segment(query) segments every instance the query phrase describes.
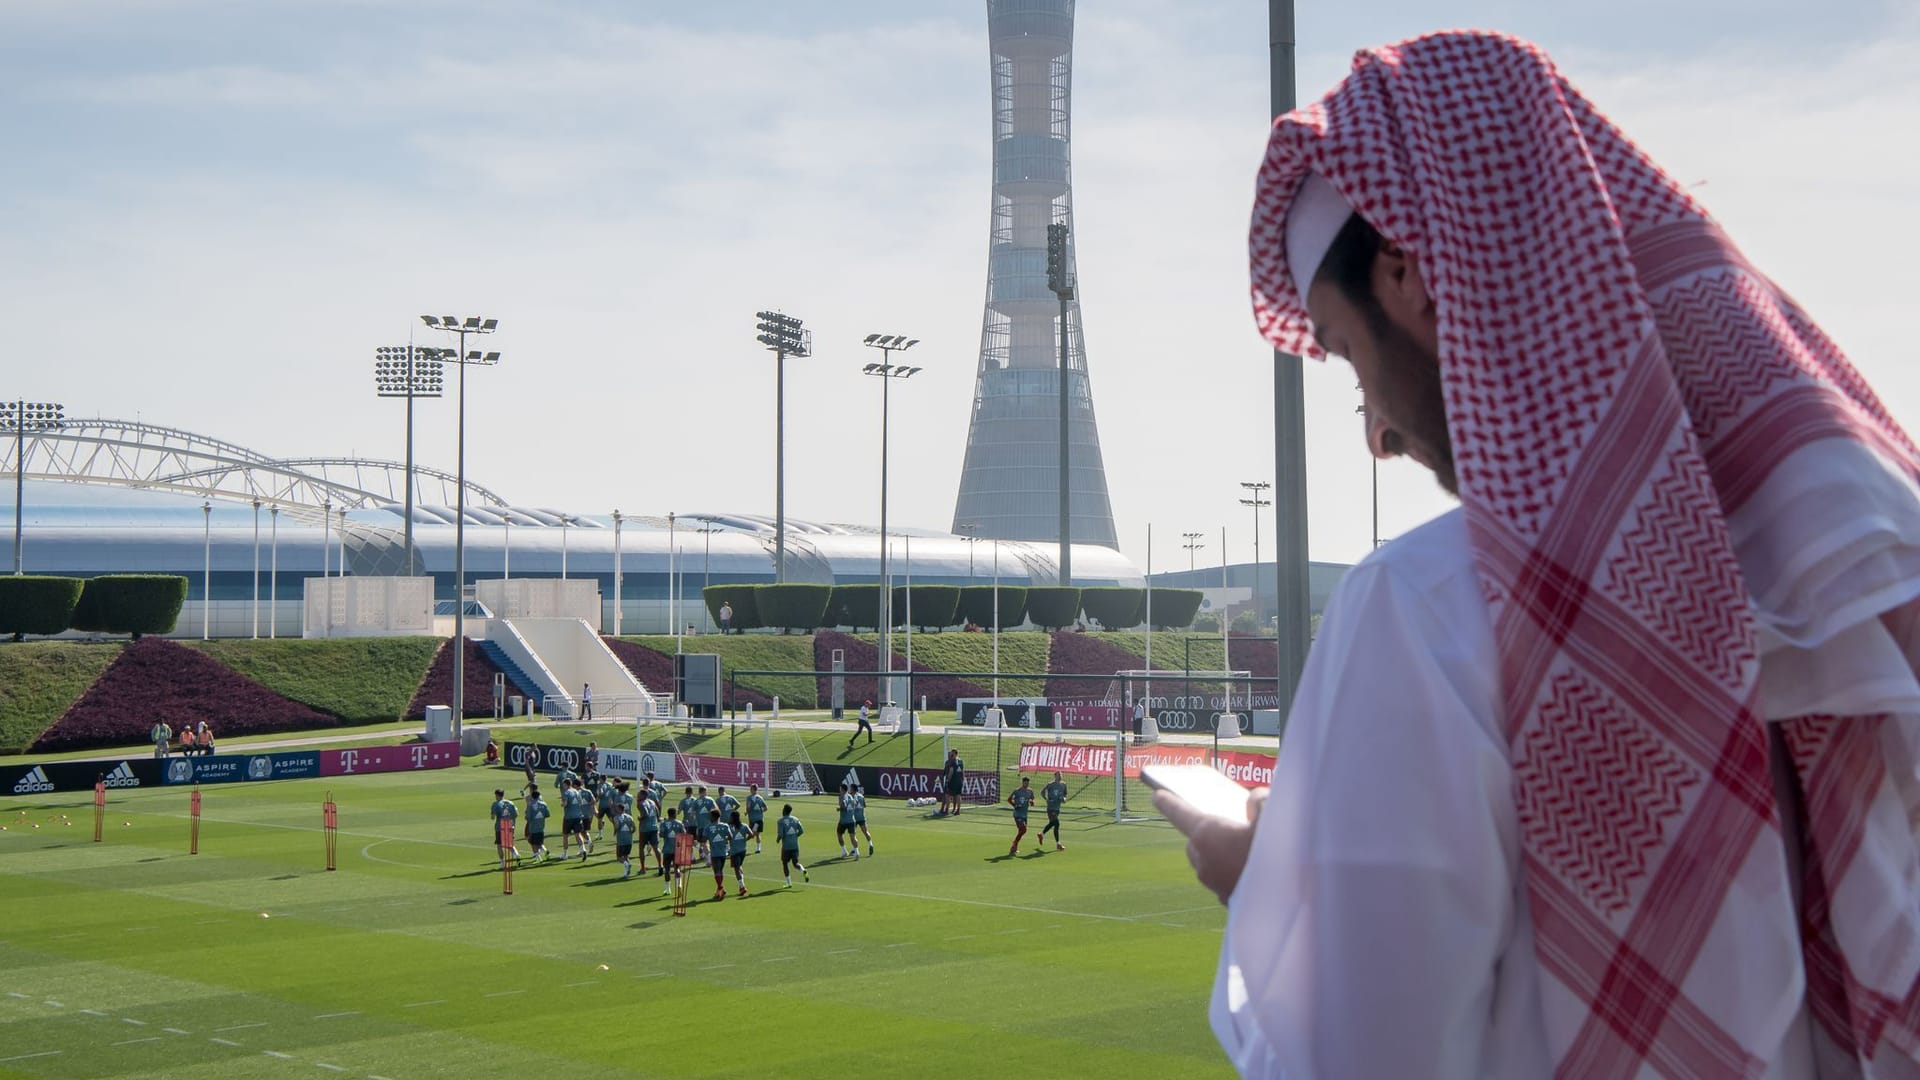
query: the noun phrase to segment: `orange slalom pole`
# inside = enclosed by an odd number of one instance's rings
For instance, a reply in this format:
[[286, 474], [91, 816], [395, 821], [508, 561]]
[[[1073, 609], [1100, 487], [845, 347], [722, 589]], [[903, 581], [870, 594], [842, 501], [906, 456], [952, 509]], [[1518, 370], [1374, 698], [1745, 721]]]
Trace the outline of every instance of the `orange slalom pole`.
[[95, 823], [93, 842], [100, 843], [103, 839], [103, 829], [106, 800], [104, 780], [97, 780], [94, 789]]
[[[499, 845], [503, 852], [512, 849], [514, 845], [514, 828], [511, 820], [503, 818], [500, 822]], [[502, 869], [503, 895], [512, 895], [513, 860], [502, 858]]]
[[196, 789], [192, 792], [191, 800], [190, 855], [198, 855], [201, 816], [202, 810], [202, 792]]
[[337, 837], [338, 821], [337, 806], [330, 791], [325, 794], [323, 805], [323, 828], [325, 840], [325, 869], [330, 872], [337, 870]]

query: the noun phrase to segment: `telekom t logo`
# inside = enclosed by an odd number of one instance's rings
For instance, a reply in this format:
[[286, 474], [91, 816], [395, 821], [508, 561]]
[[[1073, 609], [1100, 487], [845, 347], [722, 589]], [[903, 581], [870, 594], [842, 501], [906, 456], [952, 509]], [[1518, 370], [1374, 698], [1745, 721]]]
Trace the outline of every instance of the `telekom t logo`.
[[426, 765], [428, 754], [428, 747], [416, 745], [409, 747], [411, 754], [411, 769], [423, 769]]
[[359, 752], [355, 750], [342, 750], [339, 759], [342, 773], [353, 773], [355, 765], [359, 756]]

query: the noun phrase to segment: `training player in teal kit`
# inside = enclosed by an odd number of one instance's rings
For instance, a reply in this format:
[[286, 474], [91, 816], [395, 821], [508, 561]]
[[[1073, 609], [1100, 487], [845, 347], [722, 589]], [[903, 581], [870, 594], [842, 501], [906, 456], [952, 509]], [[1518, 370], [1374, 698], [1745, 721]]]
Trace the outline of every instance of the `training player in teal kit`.
[[767, 805], [766, 800], [759, 793], [757, 784], [750, 785], [749, 795], [746, 801], [746, 812], [747, 824], [754, 841], [754, 853], [761, 853], [761, 839]]
[[678, 865], [678, 840], [688, 831], [678, 816], [678, 808], [669, 808], [666, 812], [667, 816], [661, 827], [661, 876], [667, 885], [663, 890], [663, 896], [671, 892], [674, 883], [687, 869]]
[[[852, 796], [854, 812], [854, 823], [867, 840], [868, 856], [872, 856], [874, 852], [873, 838], [866, 820], [866, 800], [863, 789], [856, 783], [852, 790]], [[857, 840], [855, 844], [857, 856]]]
[[530, 790], [526, 807], [527, 837], [530, 847], [530, 852], [537, 861], [544, 861], [548, 858], [544, 842], [546, 823], [550, 815], [550, 808], [541, 795], [540, 791], [537, 787]]
[[1046, 805], [1047, 821], [1040, 832], [1039, 839], [1043, 850], [1047, 831], [1053, 831], [1056, 851], [1065, 850], [1060, 835], [1060, 813], [1068, 791], [1067, 785], [1063, 782], [1061, 773], [1055, 771], [1053, 781], [1040, 791]]
[[1017, 854], [1018, 845], [1028, 829], [1028, 814], [1034, 800], [1035, 793], [1030, 786], [1030, 778], [1023, 776], [1019, 788], [1013, 791], [1008, 800], [1013, 809], [1013, 818], [1017, 831], [1009, 855]]
[[616, 857], [623, 867], [622, 880], [630, 878], [632, 874], [631, 856], [637, 828], [637, 824], [632, 814], [621, 809], [614, 817], [616, 850]]
[[793, 807], [789, 804], [783, 807], [783, 815], [776, 823], [777, 836], [781, 846], [782, 870], [786, 888], [791, 886], [790, 867], [798, 867], [802, 873], [804, 881], [808, 880], [807, 870], [800, 860], [799, 839], [804, 832], [802, 824], [793, 814]]
[[716, 886], [715, 900], [725, 900], [724, 877], [728, 855], [733, 839], [732, 825], [720, 819], [719, 810], [710, 810], [710, 818], [705, 830], [705, 835], [709, 849], [710, 862]]
[[518, 863], [520, 857], [516, 847], [509, 847], [500, 843], [502, 821], [511, 822], [517, 819], [518, 814], [517, 807], [504, 796], [504, 789], [495, 789], [495, 799], [490, 808], [493, 830], [493, 836], [499, 858], [499, 865], [503, 871], [506, 867], [506, 861], [510, 854]]
[[743, 866], [747, 853], [747, 844], [751, 835], [750, 831], [743, 823], [739, 813], [736, 811], [729, 816], [732, 832], [728, 855], [728, 861], [735, 875], [739, 897], [746, 897], [748, 892], [744, 882]]
[[660, 819], [660, 804], [643, 786], [638, 803], [640, 830], [640, 870], [644, 874], [646, 854], [650, 848], [654, 853], [658, 865], [661, 861], [660, 848], [658, 842]]
[[857, 861], [859, 857], [855, 821], [855, 807], [850, 782], [842, 782], [837, 801], [838, 819], [836, 829], [836, 844], [840, 849], [843, 856], [850, 856]]

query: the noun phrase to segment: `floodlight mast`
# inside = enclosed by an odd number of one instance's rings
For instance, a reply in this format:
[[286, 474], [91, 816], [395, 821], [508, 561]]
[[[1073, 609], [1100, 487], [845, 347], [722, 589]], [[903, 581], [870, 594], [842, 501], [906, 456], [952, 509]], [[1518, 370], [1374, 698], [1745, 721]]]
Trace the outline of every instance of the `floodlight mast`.
[[1241, 482], [1240, 486], [1248, 490], [1251, 497], [1239, 499], [1240, 504], [1253, 509], [1253, 543], [1254, 559], [1253, 606], [1257, 626], [1265, 626], [1261, 603], [1260, 572], [1261, 571], [1259, 533], [1260, 509], [1273, 505], [1272, 500], [1264, 497], [1265, 492], [1272, 488], [1272, 483], [1264, 481]]
[[1069, 464], [1070, 309], [1075, 293], [1068, 265], [1068, 226], [1062, 222], [1048, 225], [1047, 269], [1049, 290], [1056, 294], [1059, 304], [1059, 466], [1058, 471], [1059, 509], [1059, 585], [1070, 586], [1072, 582], [1071, 557], [1071, 526]]
[[375, 379], [377, 395], [381, 397], [402, 397], [406, 399], [404, 520], [403, 527], [409, 577], [417, 571], [413, 538], [415, 481], [414, 476], [413, 401], [419, 397], [440, 398], [443, 391], [443, 349], [410, 346], [379, 347], [376, 351]]
[[882, 378], [883, 393], [880, 495], [880, 581], [877, 632], [880, 637], [879, 655], [882, 684], [883, 705], [895, 704], [891, 671], [891, 630], [893, 624], [889, 568], [890, 554], [887, 529], [889, 393], [892, 380], [911, 378], [922, 368], [891, 364], [891, 353], [913, 347], [919, 341], [902, 335], [868, 334], [862, 345], [882, 350], [883, 362], [866, 364], [862, 374]]
[[776, 354], [776, 556], [775, 561], [776, 583], [784, 583], [786, 528], [784, 512], [784, 360], [789, 356], [804, 358], [812, 355], [811, 332], [803, 328], [802, 320], [775, 310], [763, 310], [756, 313], [757, 341]]
[[64, 426], [63, 404], [17, 400], [0, 404], [0, 430], [11, 429], [15, 436], [15, 463], [16, 485], [14, 535], [14, 575], [23, 575], [23, 512], [25, 461], [24, 456], [25, 436], [28, 431], [41, 432], [61, 430]]
[[465, 372], [468, 366], [493, 366], [499, 362], [499, 352], [469, 351], [466, 347], [467, 335], [493, 334], [497, 328], [497, 318], [422, 315], [421, 319], [427, 326], [457, 335], [458, 345], [453, 357], [442, 357], [459, 365], [457, 420], [456, 519], [456, 588], [452, 704], [455, 740], [460, 740], [463, 734], [464, 706], [464, 624], [465, 602], [464, 538], [465, 503], [464, 458], [464, 392]]

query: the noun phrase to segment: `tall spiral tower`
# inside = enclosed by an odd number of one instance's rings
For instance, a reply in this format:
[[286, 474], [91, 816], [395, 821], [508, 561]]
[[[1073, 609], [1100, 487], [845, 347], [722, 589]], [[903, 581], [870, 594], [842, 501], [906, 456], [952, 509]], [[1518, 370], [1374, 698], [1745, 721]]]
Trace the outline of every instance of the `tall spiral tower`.
[[1067, 333], [1066, 377], [1070, 535], [1072, 543], [1117, 546], [1091, 394], [1077, 290], [1064, 305], [1048, 285], [1048, 227], [1067, 225], [1066, 280], [1075, 281], [1069, 158], [1071, 58], [1074, 0], [987, 0], [992, 76], [994, 172], [986, 300], [975, 398], [954, 520], [955, 529], [984, 537], [1038, 541], [1060, 540], [1061, 322]]

